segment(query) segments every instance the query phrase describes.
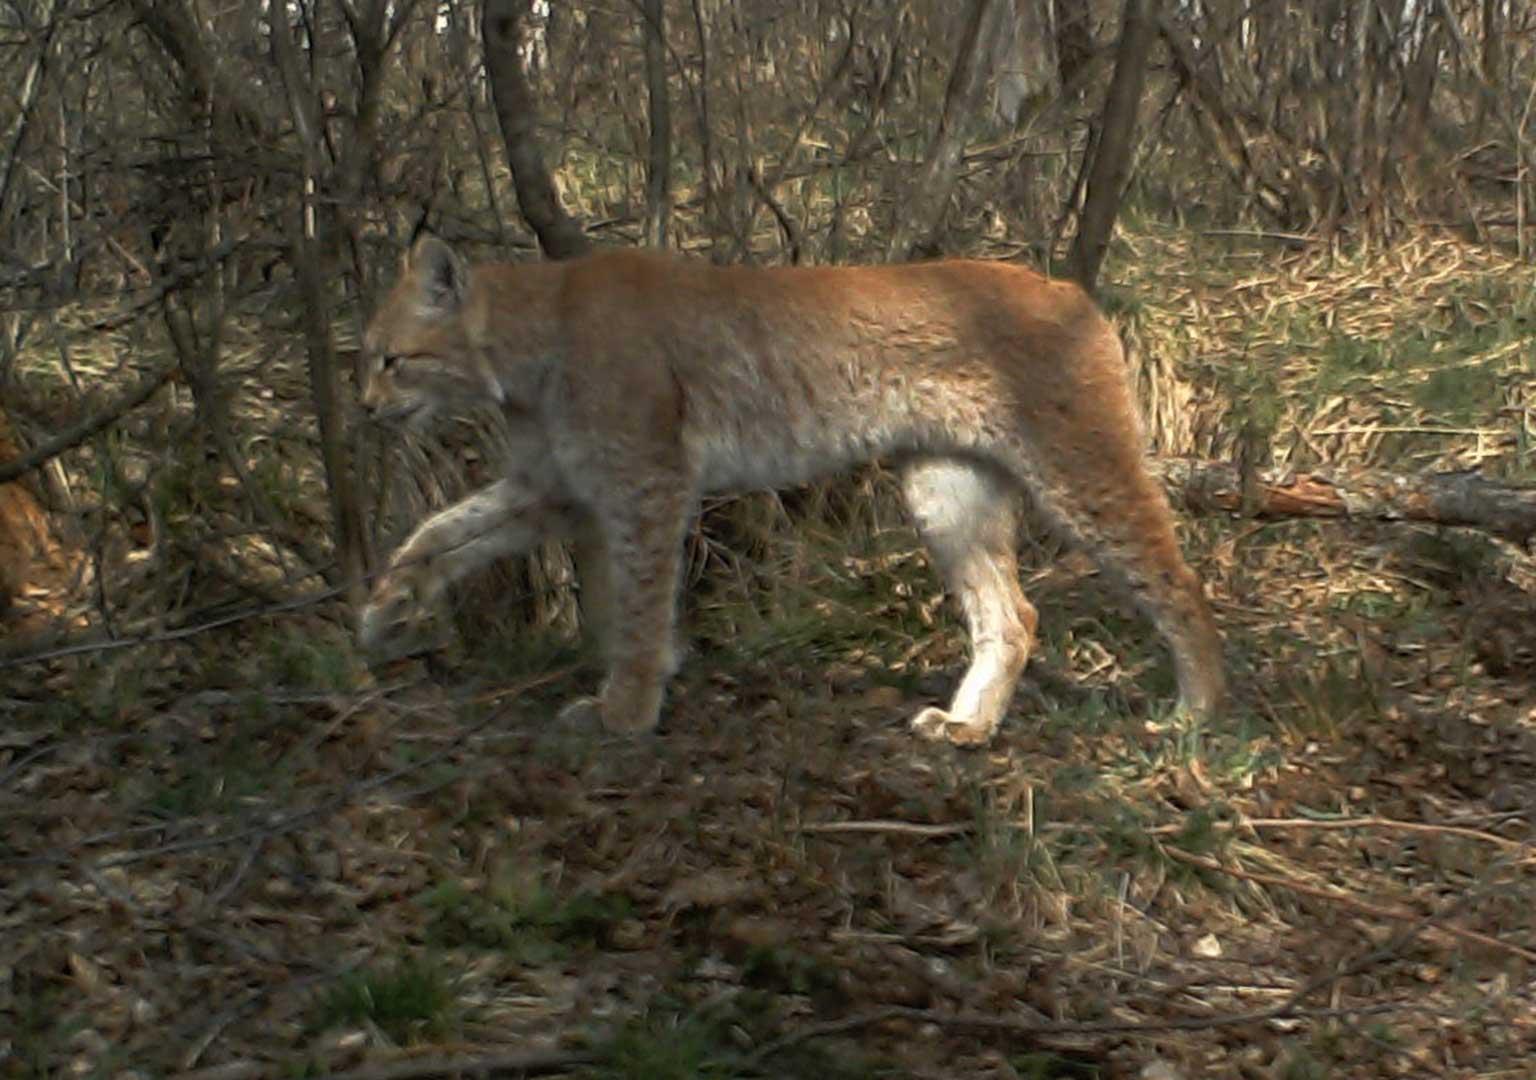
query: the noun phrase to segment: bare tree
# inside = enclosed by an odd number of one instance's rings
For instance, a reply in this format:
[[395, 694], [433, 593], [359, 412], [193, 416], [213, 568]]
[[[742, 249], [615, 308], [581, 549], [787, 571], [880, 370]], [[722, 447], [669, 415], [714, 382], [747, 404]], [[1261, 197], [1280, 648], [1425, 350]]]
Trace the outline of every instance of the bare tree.
[[[14, 0], [0, 4], [0, 66], [14, 74], [0, 105], [0, 402], [18, 457], [0, 473], [26, 470], [41, 506], [92, 524], [110, 587], [109, 551], [142, 547], [149, 556], [118, 568], [119, 581], [150, 567], [165, 590], [121, 589], [97, 603], [104, 625], [270, 591], [274, 567], [290, 587], [321, 567], [333, 584], [356, 579], [369, 562], [368, 537], [457, 487], [481, 482], [490, 455], [462, 430], [388, 454], [346, 420], [355, 332], [421, 209], [477, 255], [511, 246], [503, 192], [511, 187], [549, 257], [580, 255], [600, 229], [606, 243], [661, 243], [748, 261], [869, 261], [949, 248], [1057, 257], [1059, 235], [1076, 219], [1069, 269], [1096, 281], [1133, 159], [1148, 212], [1351, 244], [1372, 243], [1422, 218], [1528, 254], [1536, 151], [1536, 7], [1499, 0], [1210, 0], [1179, 6], [1134, 0], [634, 0], [627, 4], [514, 0], [428, 5], [419, 0], [131, 1]], [[198, 501], [194, 513], [173, 513], [160, 489], [170, 476]], [[946, 236], [959, 222], [987, 236]], [[1157, 27], [1149, 44], [1130, 31]]]
[[518, 47], [528, 0], [484, 0], [481, 24], [487, 74], [521, 212], [538, 237], [540, 247], [549, 258], [562, 259], [584, 254], [591, 247], [579, 224], [563, 208], [537, 138], [533, 92], [521, 66]]
[[189, 99], [196, 105], [218, 102], [214, 115], [219, 120], [251, 135], [262, 135], [269, 128], [269, 118], [262, 109], [260, 99], [241, 84], [229, 69], [219, 63], [185, 5], [177, 0], [131, 0], [134, 11], [141, 24], [177, 65], [182, 74]]
[[52, 52], [57, 22], [51, 3], [46, 10], [44, 26], [30, 30], [38, 40], [20, 85], [18, 108], [6, 138], [7, 150], [3, 172], [0, 176], [0, 227], [9, 222], [10, 194], [17, 164], [20, 160], [19, 151], [27, 135], [29, 125], [33, 115], [49, 58]]
[[885, 254], [888, 262], [909, 259], [917, 248], [932, 249], [954, 189], [961, 158], [973, 118], [978, 115], [995, 53], [991, 42], [1003, 32], [1002, 21], [1009, 8], [1002, 0], [973, 0], [968, 9], [940, 115], [921, 170], [892, 227]]
[[1147, 14], [1148, 0], [1126, 0], [1114, 74], [1103, 106], [1086, 186], [1085, 200], [1069, 262], [1072, 275], [1088, 290], [1093, 291], [1118, 211], [1130, 161], [1149, 48], [1153, 38], [1153, 25]]
[[649, 139], [646, 165], [647, 175], [645, 238], [647, 245], [659, 248], [666, 247], [672, 209], [671, 173], [672, 163], [670, 105], [667, 71], [667, 50], [664, 0], [643, 0], [642, 11], [644, 50], [649, 111]]

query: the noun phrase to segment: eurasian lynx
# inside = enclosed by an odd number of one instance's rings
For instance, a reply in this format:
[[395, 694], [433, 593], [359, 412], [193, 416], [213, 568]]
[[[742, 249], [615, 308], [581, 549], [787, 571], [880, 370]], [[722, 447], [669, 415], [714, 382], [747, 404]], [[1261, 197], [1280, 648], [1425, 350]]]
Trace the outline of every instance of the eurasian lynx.
[[923, 708], [911, 722], [916, 732], [966, 745], [984, 744], [996, 731], [1026, 660], [1038, 616], [1018, 585], [1014, 518], [1021, 491], [1126, 585], [1172, 649], [1183, 707], [1206, 717], [1219, 708], [1224, 682], [1219, 637], [1196, 577], [1181, 558], [1168, 499], [1145, 467], [1140, 429], [1117, 334], [1080, 289], [1014, 266], [972, 260], [875, 267], [723, 268], [653, 253], [617, 250], [568, 263], [466, 267], [444, 243], [429, 237], [416, 244], [364, 337], [368, 367], [361, 401], [372, 413], [403, 419], [472, 403], [498, 402], [514, 428], [517, 451], [503, 480], [427, 519], [397, 551], [360, 619], [360, 638], [371, 647], [456, 579], [497, 556], [524, 551], [544, 538], [586, 534], [605, 546], [606, 581], [583, 581], [584, 591], [609, 598], [606, 679], [599, 698], [578, 700], [566, 711], [597, 712], [610, 731], [644, 731], [655, 726], [673, 659], [674, 597], [686, 528], [703, 494], [795, 485], [878, 458], [895, 462], [918, 530], [964, 614], [974, 656], [948, 709]]

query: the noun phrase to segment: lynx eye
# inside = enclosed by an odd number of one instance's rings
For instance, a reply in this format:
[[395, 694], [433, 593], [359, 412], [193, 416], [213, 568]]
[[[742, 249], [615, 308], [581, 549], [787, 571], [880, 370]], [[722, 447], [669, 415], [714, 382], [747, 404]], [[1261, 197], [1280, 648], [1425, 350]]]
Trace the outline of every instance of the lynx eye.
[[389, 372], [395, 369], [401, 359], [398, 354], [386, 354], [381, 357], [380, 364], [380, 370], [384, 372]]

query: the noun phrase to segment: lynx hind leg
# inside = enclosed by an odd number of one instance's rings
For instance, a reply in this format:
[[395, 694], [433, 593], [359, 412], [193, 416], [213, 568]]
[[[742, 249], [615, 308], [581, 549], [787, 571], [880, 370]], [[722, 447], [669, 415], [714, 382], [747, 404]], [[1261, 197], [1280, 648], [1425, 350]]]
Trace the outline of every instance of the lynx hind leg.
[[948, 590], [959, 600], [970, 637], [971, 661], [948, 709], [925, 708], [911, 721], [915, 733], [965, 746], [984, 746], [997, 730], [1027, 659], [1038, 616], [1019, 586], [1016, 556], [1016, 491], [1009, 480], [988, 466], [958, 460], [930, 458], [907, 463], [902, 472], [903, 492], [921, 537], [929, 549]]
[[1184, 561], [1177, 538], [1173, 513], [1164, 490], [1147, 469], [1138, 433], [1106, 423], [1092, 426], [1092, 439], [1065, 436], [1054, 454], [1043, 455], [1025, 474], [1039, 507], [1066, 527], [1109, 574], [1125, 585], [1139, 608], [1147, 615], [1172, 651], [1182, 708], [1196, 717], [1211, 718], [1219, 711], [1226, 690], [1221, 640], [1198, 577]]
[[358, 621], [359, 644], [367, 651], [376, 651], [406, 625], [429, 610], [449, 585], [501, 556], [525, 552], [545, 538], [562, 535], [569, 527], [566, 513], [542, 496], [507, 478], [428, 517], [395, 552], [385, 573], [378, 579]]
[[578, 600], [582, 637], [588, 648], [600, 655], [605, 655], [612, 630], [612, 576], [607, 548], [600, 526], [588, 515], [584, 515], [571, 536], [571, 555], [579, 587]]

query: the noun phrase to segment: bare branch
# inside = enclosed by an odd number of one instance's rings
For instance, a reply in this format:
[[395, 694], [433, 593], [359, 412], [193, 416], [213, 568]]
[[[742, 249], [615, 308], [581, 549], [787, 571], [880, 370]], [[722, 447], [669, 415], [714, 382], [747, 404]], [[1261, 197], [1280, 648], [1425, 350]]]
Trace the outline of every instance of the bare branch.
[[9, 482], [46, 463], [58, 455], [79, 445], [92, 436], [109, 427], [126, 414], [149, 400], [164, 385], [175, 377], [180, 366], [171, 362], [148, 375], [116, 401], [99, 411], [83, 419], [14, 461], [0, 464], [0, 483]]

